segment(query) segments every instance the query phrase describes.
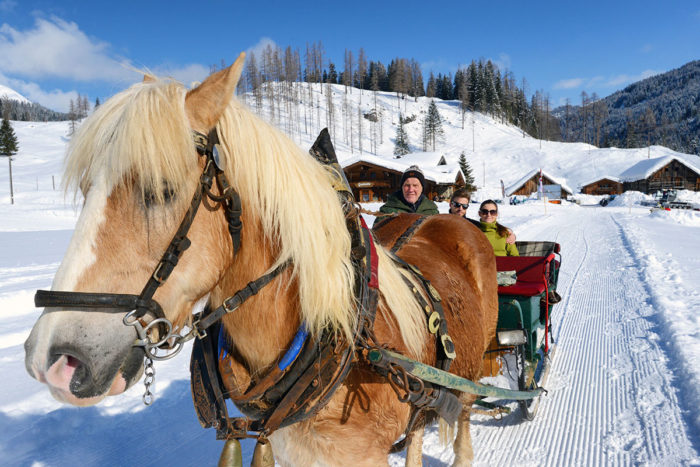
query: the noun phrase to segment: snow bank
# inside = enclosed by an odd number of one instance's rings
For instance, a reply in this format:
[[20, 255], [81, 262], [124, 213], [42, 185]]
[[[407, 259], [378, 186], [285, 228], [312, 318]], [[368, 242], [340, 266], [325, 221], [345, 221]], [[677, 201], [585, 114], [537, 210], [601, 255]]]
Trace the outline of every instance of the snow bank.
[[580, 205], [595, 205], [599, 204], [601, 200], [606, 196], [603, 195], [591, 195], [579, 193], [570, 198]]
[[637, 191], [628, 191], [620, 195], [617, 195], [614, 200], [610, 201], [609, 206], [616, 207], [628, 207], [641, 204], [642, 201], [653, 201], [654, 197], [642, 193]]
[[650, 213], [650, 218], [659, 219], [663, 221], [670, 221], [685, 226], [700, 227], [700, 212], [696, 211], [680, 210], [678, 209], [666, 210], [660, 209], [662, 210], [655, 210]]

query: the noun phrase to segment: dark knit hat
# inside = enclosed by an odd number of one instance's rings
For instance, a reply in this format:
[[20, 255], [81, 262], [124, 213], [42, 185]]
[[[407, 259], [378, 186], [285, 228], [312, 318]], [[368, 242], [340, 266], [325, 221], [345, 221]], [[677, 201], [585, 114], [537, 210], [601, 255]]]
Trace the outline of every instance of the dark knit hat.
[[425, 189], [425, 180], [424, 175], [420, 168], [416, 165], [412, 165], [404, 172], [402, 176], [400, 185], [403, 186], [405, 180], [412, 177], [417, 178], [420, 182], [423, 189]]

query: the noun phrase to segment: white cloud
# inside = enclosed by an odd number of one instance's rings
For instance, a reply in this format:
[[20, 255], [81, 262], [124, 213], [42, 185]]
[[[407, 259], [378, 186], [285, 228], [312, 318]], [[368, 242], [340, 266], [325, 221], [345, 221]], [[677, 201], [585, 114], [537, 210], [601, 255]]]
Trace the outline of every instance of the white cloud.
[[492, 63], [496, 65], [502, 74], [507, 70], [510, 70], [511, 63], [511, 59], [509, 55], [505, 53], [500, 53], [497, 59], [491, 59]]
[[22, 76], [33, 79], [52, 78], [60, 78], [86, 82], [98, 80], [112, 83], [133, 81], [136, 76], [127, 59], [110, 56], [109, 44], [90, 38], [81, 31], [77, 24], [56, 18], [47, 19], [37, 18], [33, 29], [22, 31], [13, 28], [7, 24], [0, 25], [0, 54], [3, 58], [3, 73]]
[[642, 80], [655, 75], [660, 72], [653, 70], [645, 70], [640, 73], [636, 75], [621, 74], [610, 78], [602, 85], [609, 87], [619, 87], [624, 85]]
[[75, 100], [78, 96], [77, 91], [70, 91], [66, 92], [56, 89], [49, 91], [43, 90], [38, 84], [8, 77], [4, 75], [0, 71], [0, 82], [23, 95], [32, 102], [36, 102], [49, 109], [64, 112], [68, 112], [71, 99]]
[[[76, 23], [53, 17], [49, 19], [37, 18], [32, 28], [20, 31], [7, 24], [0, 25], [0, 55], [2, 62], [0, 81], [25, 95], [28, 99], [55, 110], [68, 111], [70, 99], [76, 99], [77, 91], [46, 90], [46, 82], [57, 79], [82, 83], [100, 82], [109, 84], [116, 88], [126, 87], [141, 80], [145, 67], [138, 67], [130, 60], [116, 55], [112, 52], [110, 44], [87, 36]], [[160, 77], [171, 77], [188, 86], [193, 82], [202, 80], [209, 74], [209, 68], [199, 64], [177, 65], [157, 64], [148, 71]], [[13, 7], [13, 0], [0, 0], [0, 9]], [[273, 41], [264, 38], [255, 46], [261, 49]]]
[[[274, 40], [268, 37], [262, 37], [256, 44], [250, 47], [246, 50], [246, 54], [254, 53], [255, 57], [257, 62], [262, 55], [264, 51], [269, 45], [273, 50], [278, 47]], [[234, 57], [231, 59], [236, 59], [237, 55]]]
[[581, 87], [585, 80], [584, 78], [573, 78], [571, 79], [561, 80], [555, 83], [553, 87], [555, 89], [572, 89], [576, 88]]
[[653, 51], [654, 50], [654, 46], [651, 44], [645, 44], [641, 47], [640, 51], [643, 53], [649, 53]]

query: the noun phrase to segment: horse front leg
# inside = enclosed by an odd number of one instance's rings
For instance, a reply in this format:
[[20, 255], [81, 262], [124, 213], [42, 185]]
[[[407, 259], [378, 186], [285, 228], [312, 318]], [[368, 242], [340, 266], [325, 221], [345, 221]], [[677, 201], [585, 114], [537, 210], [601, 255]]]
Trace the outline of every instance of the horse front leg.
[[467, 394], [463, 394], [460, 399], [464, 407], [460, 415], [457, 423], [458, 427], [457, 435], [455, 439], [453, 447], [455, 455], [453, 466], [468, 466], [472, 465], [474, 455], [472, 445], [470, 430], [470, 422], [471, 408], [477, 396]]
[[424, 431], [424, 425], [418, 422], [413, 429], [408, 435], [408, 440], [407, 438], [408, 445], [406, 453], [405, 467], [418, 467], [422, 466], [422, 450]]

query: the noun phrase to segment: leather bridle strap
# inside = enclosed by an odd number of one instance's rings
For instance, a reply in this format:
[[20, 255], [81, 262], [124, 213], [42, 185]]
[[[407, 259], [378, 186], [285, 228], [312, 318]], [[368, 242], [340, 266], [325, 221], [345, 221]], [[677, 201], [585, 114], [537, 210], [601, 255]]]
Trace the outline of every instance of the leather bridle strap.
[[220, 320], [226, 315], [234, 311], [243, 303], [257, 293], [285, 270], [292, 262], [287, 260], [268, 273], [249, 283], [243, 288], [230, 297], [225, 300], [222, 305], [203, 316], [192, 325], [199, 334], [204, 334], [207, 328]]
[[35, 295], [35, 306], [40, 307], [47, 307], [96, 308], [101, 309], [105, 312], [122, 313], [126, 310], [143, 309], [157, 317], [164, 317], [162, 309], [156, 301], [152, 300], [142, 300], [140, 296], [124, 294], [90, 293], [83, 293], [56, 291], [38, 290]]

